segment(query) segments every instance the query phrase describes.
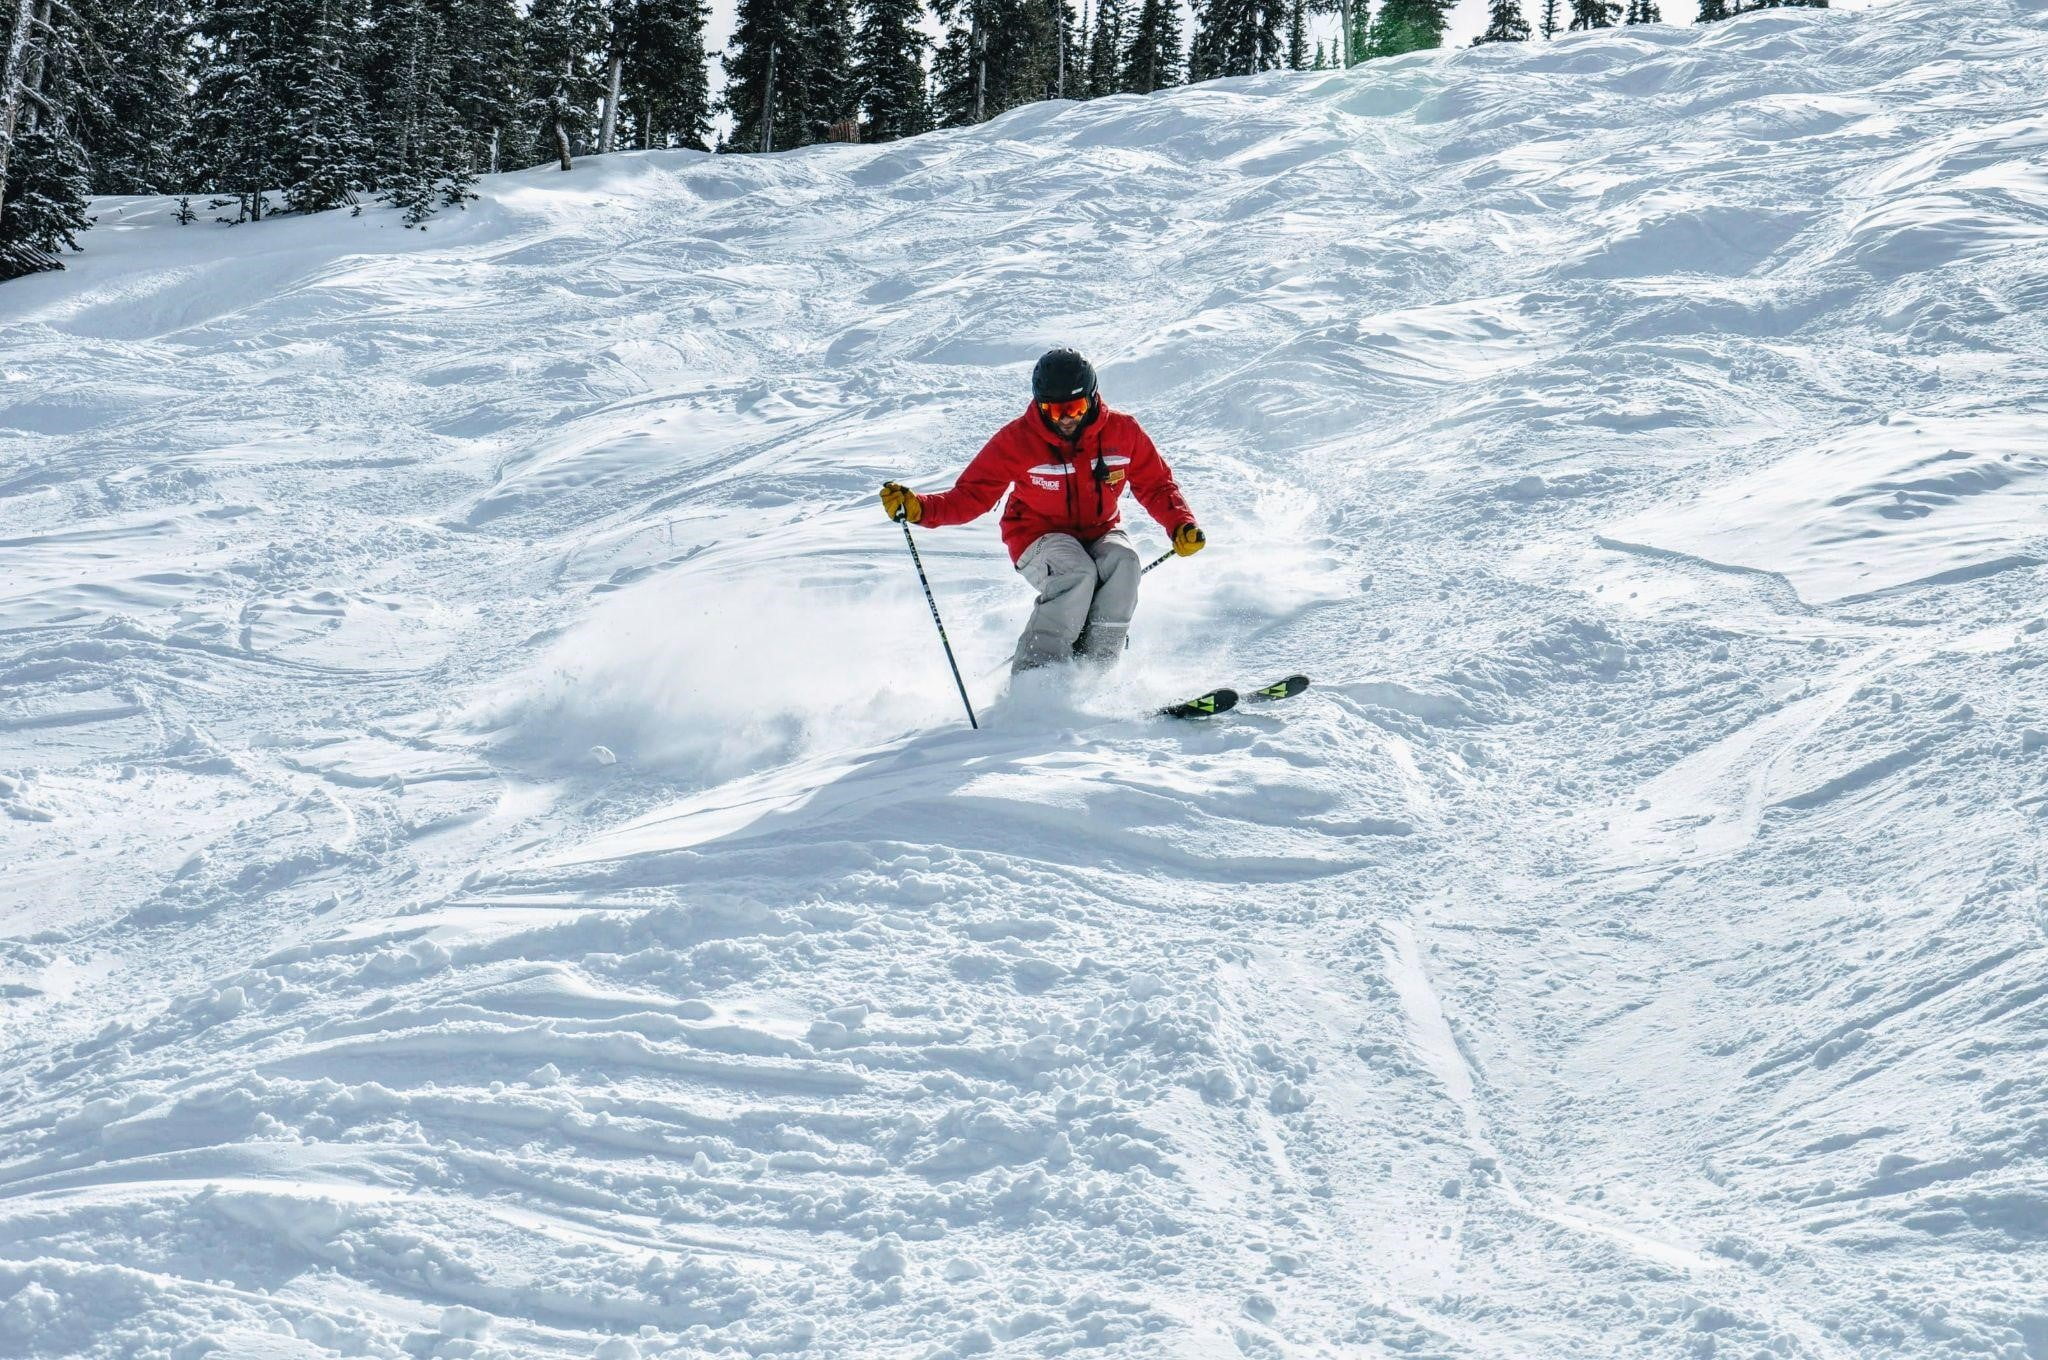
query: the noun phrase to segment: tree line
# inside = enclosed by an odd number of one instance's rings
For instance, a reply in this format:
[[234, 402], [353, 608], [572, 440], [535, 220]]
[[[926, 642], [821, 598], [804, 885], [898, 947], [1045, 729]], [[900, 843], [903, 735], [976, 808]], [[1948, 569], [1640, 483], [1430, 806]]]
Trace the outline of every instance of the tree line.
[[[941, 35], [935, 44], [925, 33], [926, 0], [740, 0], [719, 93], [711, 90], [702, 0], [55, 0], [0, 0], [0, 280], [55, 267], [89, 225], [90, 195], [174, 194], [182, 222], [207, 214], [233, 222], [389, 202], [413, 225], [473, 197], [478, 175], [624, 149], [779, 150], [830, 140], [879, 141], [984, 121], [1032, 100], [1148, 93], [1183, 83], [1273, 70], [1341, 66], [1442, 44], [1449, 0], [1194, 0], [1193, 34], [1185, 35], [1178, 0], [928, 0]], [[1657, 0], [1537, 0], [1534, 28], [1520, 0], [1493, 0], [1484, 43], [1661, 19]], [[1825, 6], [1827, 0], [1697, 0], [1701, 22], [1788, 3]], [[1335, 13], [1339, 38], [1309, 51], [1308, 16]]]

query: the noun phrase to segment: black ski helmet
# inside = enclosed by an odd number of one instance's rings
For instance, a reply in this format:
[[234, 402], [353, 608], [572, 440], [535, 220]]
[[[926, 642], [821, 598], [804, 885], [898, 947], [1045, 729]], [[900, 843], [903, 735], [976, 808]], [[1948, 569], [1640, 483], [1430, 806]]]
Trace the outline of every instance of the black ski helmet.
[[1049, 350], [1038, 359], [1032, 374], [1032, 389], [1034, 402], [1052, 402], [1072, 400], [1081, 397], [1095, 398], [1097, 394], [1097, 376], [1091, 364], [1074, 349], [1062, 347]]

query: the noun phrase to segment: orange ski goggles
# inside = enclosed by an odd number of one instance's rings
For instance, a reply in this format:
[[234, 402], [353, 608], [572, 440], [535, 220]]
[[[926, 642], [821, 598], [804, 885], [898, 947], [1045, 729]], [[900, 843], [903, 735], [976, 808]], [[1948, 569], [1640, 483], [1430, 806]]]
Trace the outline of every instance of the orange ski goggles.
[[1083, 417], [1087, 413], [1092, 399], [1086, 396], [1070, 400], [1053, 402], [1039, 402], [1039, 408], [1047, 418], [1055, 422]]

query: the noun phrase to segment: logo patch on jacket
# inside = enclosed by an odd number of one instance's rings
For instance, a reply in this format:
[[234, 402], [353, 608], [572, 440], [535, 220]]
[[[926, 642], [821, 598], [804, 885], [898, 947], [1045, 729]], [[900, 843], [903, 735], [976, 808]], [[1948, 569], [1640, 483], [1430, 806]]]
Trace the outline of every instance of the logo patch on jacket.
[[1063, 489], [1063, 484], [1056, 479], [1033, 475], [1030, 479], [1033, 485], [1042, 489], [1057, 491]]
[[1124, 469], [1118, 468], [1109, 471], [1107, 478], [1108, 483], [1113, 484], [1119, 483], [1125, 480], [1126, 473]]

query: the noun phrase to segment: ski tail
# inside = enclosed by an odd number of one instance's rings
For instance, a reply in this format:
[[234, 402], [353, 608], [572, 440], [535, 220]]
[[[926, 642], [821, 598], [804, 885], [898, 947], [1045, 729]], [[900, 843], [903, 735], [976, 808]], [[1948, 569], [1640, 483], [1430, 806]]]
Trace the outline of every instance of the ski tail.
[[1161, 715], [1179, 718], [1204, 718], [1227, 712], [1236, 707], [1239, 697], [1237, 691], [1227, 688], [1219, 688], [1185, 701], [1164, 707], [1159, 711]]

